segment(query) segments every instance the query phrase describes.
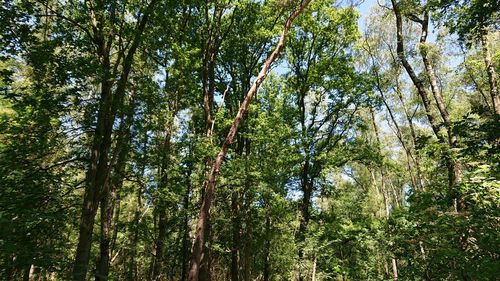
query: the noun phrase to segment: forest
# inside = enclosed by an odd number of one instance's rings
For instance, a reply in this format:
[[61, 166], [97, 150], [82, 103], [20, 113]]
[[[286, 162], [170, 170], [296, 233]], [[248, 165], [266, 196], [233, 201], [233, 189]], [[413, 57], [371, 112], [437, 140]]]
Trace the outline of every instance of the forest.
[[13, 281], [97, 280], [197, 281], [446, 280], [500, 280], [500, 101], [498, 77], [500, 70], [500, 0], [60, 0], [2, 0], [0, 12], [0, 280]]

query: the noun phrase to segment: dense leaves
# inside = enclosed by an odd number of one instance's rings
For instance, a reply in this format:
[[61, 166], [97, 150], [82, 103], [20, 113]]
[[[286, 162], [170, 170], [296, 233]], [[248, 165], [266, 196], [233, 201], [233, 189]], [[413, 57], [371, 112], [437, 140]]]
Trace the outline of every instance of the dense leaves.
[[[261, 68], [277, 44], [287, 18], [306, 1], [198, 0], [168, 1], [52, 1], [23, 0], [2, 2], [0, 9], [0, 280], [312, 280], [496, 280], [500, 274], [500, 127], [497, 77], [500, 62], [497, 1], [390, 1], [353, 5], [341, 1], [314, 0], [294, 19], [281, 51], [248, 108], [219, 170], [213, 201], [203, 231], [196, 228], [206, 197], [207, 180], [219, 150]], [[193, 262], [193, 242], [199, 233], [205, 235], [200, 263]]]

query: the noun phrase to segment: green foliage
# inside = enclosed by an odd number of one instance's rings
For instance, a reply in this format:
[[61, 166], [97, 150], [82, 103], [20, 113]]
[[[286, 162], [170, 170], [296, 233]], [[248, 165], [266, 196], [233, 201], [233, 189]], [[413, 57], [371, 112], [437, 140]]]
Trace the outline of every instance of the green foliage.
[[[244, 280], [316, 280], [394, 280], [393, 260], [397, 268], [398, 280], [496, 280], [500, 266], [500, 180], [499, 117], [492, 114], [483, 59], [479, 50], [465, 49], [459, 54], [446, 51], [464, 40], [475, 39], [485, 29], [494, 29], [499, 8], [495, 1], [401, 1], [404, 17], [420, 16], [427, 8], [460, 39], [441, 32], [436, 41], [418, 45], [420, 25], [405, 20], [404, 37], [409, 59], [417, 71], [423, 70], [417, 48], [426, 48], [434, 66], [458, 142], [453, 149], [433, 136], [421, 101], [396, 55], [393, 13], [383, 8], [375, 9], [367, 20], [364, 39], [357, 24], [361, 16], [355, 8], [336, 1], [316, 0], [297, 18], [287, 37], [285, 49], [249, 107], [220, 171], [206, 246], [212, 281], [233, 279]], [[116, 184], [110, 232], [110, 280], [185, 280], [207, 172], [263, 62], [276, 44], [286, 16], [302, 1], [211, 0], [159, 1], [141, 37], [122, 96], [112, 97], [111, 142], [107, 156], [111, 168], [106, 182]], [[98, 116], [109, 111], [101, 94], [103, 82], [110, 80], [112, 92], [116, 91], [141, 16], [147, 3], [139, 1], [19, 1], [2, 2], [0, 13], [0, 280], [69, 280], [77, 243], [80, 210]], [[96, 215], [88, 273], [96, 271], [104, 235], [99, 226], [107, 217]], [[458, 186], [448, 187], [447, 161], [450, 156], [460, 165], [461, 177]], [[207, 124], [204, 85], [208, 81], [214, 96], [210, 108], [215, 124]], [[109, 65], [102, 59], [100, 39], [109, 41]], [[493, 33], [491, 49], [496, 66], [500, 59]], [[431, 114], [440, 117], [431, 96]], [[308, 201], [303, 199], [308, 187], [312, 193]], [[212, 136], [205, 134], [209, 126], [214, 129]], [[418, 76], [429, 86], [423, 72]], [[152, 276], [156, 265], [159, 276]], [[122, 154], [123, 166], [117, 165]]]

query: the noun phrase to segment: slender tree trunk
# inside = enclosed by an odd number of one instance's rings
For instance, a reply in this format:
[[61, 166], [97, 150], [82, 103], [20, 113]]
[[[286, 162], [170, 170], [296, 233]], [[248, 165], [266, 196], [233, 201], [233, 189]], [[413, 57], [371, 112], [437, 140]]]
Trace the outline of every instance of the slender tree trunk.
[[233, 190], [232, 193], [231, 203], [232, 217], [232, 237], [231, 260], [231, 281], [239, 281], [239, 262], [238, 257], [239, 259], [240, 236], [239, 205], [238, 190]]
[[[383, 102], [389, 114], [391, 120], [396, 130], [396, 135], [402, 146], [406, 154], [407, 158], [407, 163], [412, 184], [413, 189], [417, 189], [417, 182], [412, 172], [413, 168], [411, 164], [411, 160], [414, 160], [412, 153], [407, 144], [405, 140], [402, 132], [393, 112], [386, 99], [381, 83], [378, 71], [375, 67], [376, 87], [379, 92]], [[375, 115], [372, 108], [370, 108], [370, 112], [372, 117], [372, 121], [374, 122], [374, 126], [376, 126], [375, 121]], [[370, 47], [367, 43], [369, 52], [373, 61], [373, 55]]]
[[139, 235], [140, 208], [141, 204], [141, 195], [138, 191], [137, 200], [138, 205], [134, 215], [133, 228], [130, 245], [129, 261], [128, 265], [127, 276], [126, 280], [131, 281], [137, 280], [137, 268], [136, 264], [137, 246]]
[[312, 272], [311, 281], [316, 281], [316, 272], [317, 262], [317, 258], [315, 255], [313, 262], [313, 267]]
[[399, 74], [396, 80], [396, 90], [398, 98], [400, 101], [404, 111], [410, 130], [410, 132], [412, 140], [413, 150], [415, 153], [413, 158], [415, 166], [417, 170], [418, 179], [419, 187], [423, 187], [424, 185], [424, 181], [423, 174], [421, 168], [420, 161], [416, 145], [417, 143], [417, 137], [415, 127], [413, 120], [413, 118], [410, 114], [409, 110], [407, 107], [400, 89], [399, 82]]
[[78, 244], [76, 254], [73, 270], [73, 279], [76, 281], [84, 281], [86, 277], [92, 241], [92, 236], [95, 218], [98, 208], [100, 200], [100, 194], [103, 186], [108, 174], [108, 152], [111, 145], [111, 133], [108, 126], [108, 130], [105, 130], [106, 120], [110, 118], [109, 114], [105, 114], [106, 103], [108, 102], [111, 95], [111, 85], [107, 82], [101, 83], [101, 107], [98, 118], [97, 125], [94, 135], [94, 143], [91, 152], [90, 168], [87, 174], [87, 183], [85, 187], [85, 191], [81, 216], [80, 220]]
[[182, 245], [182, 262], [181, 281], [185, 281], [187, 277], [189, 261], [189, 234], [190, 230], [189, 221], [189, 207], [191, 188], [191, 168], [188, 167], [188, 172], [186, 176], [186, 191], [184, 197], [184, 207], [183, 205], [184, 213], [184, 218], [183, 225], [184, 229]]
[[95, 276], [95, 280], [98, 281], [107, 280], [109, 272], [110, 248], [109, 249], [110, 241], [111, 225], [113, 210], [113, 200], [114, 190], [110, 194], [106, 194], [102, 196], [101, 201], [101, 227], [100, 250], [100, 256], [97, 262], [97, 268]]
[[[300, 261], [304, 261], [304, 252], [302, 244], [305, 240], [307, 229], [310, 219], [310, 210], [311, 198], [313, 189], [312, 180], [310, 181], [308, 176], [309, 172], [309, 162], [308, 155], [306, 161], [304, 164], [302, 170], [302, 175], [301, 184], [303, 195], [301, 207], [301, 216], [299, 230], [297, 234], [297, 242], [299, 243], [299, 247], [298, 256]], [[301, 281], [305, 279], [305, 273], [303, 269], [299, 269], [299, 280]]]
[[488, 44], [488, 31], [484, 28], [481, 32], [481, 43], [484, 61], [488, 76], [488, 81], [490, 90], [490, 94], [494, 112], [497, 114], [500, 114], [500, 99], [498, 94], [497, 75], [493, 63], [490, 51]]
[[304, 0], [299, 8], [292, 13], [287, 19], [285, 24], [277, 46], [266, 61], [257, 77], [242, 103], [226, 138], [216, 158], [205, 185], [204, 186], [204, 197], [200, 209], [192, 249], [191, 263], [188, 280], [193, 281], [199, 281], [200, 264], [204, 254], [203, 247], [206, 239], [205, 232], [209, 224], [209, 215], [214, 196], [217, 178], [223, 161], [228, 149], [231, 144], [251, 101], [267, 75], [271, 65], [276, 59], [284, 47], [285, 43], [285, 39], [294, 19], [304, 10], [311, 0]]
[[[385, 213], [386, 220], [390, 220], [391, 208], [389, 201], [387, 188], [386, 186], [385, 169], [382, 165], [380, 168], [381, 179], [380, 177], [381, 185], [381, 190], [383, 197]], [[371, 114], [373, 123], [376, 140], [378, 150], [381, 155], [381, 148], [382, 148], [380, 139], [379, 130], [375, 118], [374, 114], [373, 109], [370, 109]], [[397, 262], [395, 257], [391, 257], [393, 275], [393, 279], [396, 280], [398, 279], [398, 273]]]
[[392, 263], [393, 277], [394, 280], [398, 280], [398, 271], [397, 260], [394, 258], [391, 259]]
[[[161, 271], [163, 265], [165, 242], [167, 234], [167, 203], [160, 193], [156, 209], [158, 216], [158, 234], [155, 241], [155, 250], [152, 259], [150, 281], [159, 280]], [[170, 158], [170, 152], [172, 128], [172, 121], [167, 126], [165, 138], [162, 152], [164, 153], [160, 170], [160, 178], [159, 189], [166, 189], [168, 186], [168, 169]], [[171, 117], [173, 118], [176, 115], [175, 110]]]
[[263, 281], [269, 281], [271, 276], [270, 267], [270, 252], [271, 240], [269, 236], [271, 230], [270, 225], [271, 227], [270, 215], [266, 216], [266, 237], [264, 253], [264, 264]]

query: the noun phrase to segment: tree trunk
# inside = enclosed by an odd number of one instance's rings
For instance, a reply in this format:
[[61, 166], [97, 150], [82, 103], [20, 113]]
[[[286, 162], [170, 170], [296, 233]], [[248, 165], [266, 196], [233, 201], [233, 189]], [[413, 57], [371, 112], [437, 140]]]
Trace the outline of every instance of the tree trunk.
[[[113, 236], [111, 234], [113, 218], [114, 218], [115, 207], [118, 203], [118, 194], [123, 184], [123, 175], [128, 155], [130, 138], [130, 127], [132, 123], [134, 107], [133, 95], [130, 99], [127, 113], [120, 124], [118, 140], [115, 150], [115, 155], [110, 166], [113, 167], [113, 176], [109, 178], [105, 186], [101, 199], [101, 226], [100, 249], [100, 255], [96, 267], [95, 281], [108, 280], [110, 262], [113, 240], [117, 232], [115, 228]], [[117, 214], [115, 219], [118, 219]]]
[[316, 273], [317, 261], [317, 257], [315, 256], [313, 261], [313, 265], [312, 272], [311, 281], [316, 281]]
[[440, 126], [433, 116], [431, 112], [431, 105], [429, 97], [424, 85], [422, 81], [418, 77], [406, 58], [405, 50], [404, 49], [403, 28], [402, 24], [403, 22], [401, 12], [398, 3], [396, 3], [396, 0], [391, 0], [391, 1], [396, 19], [397, 34], [397, 55], [401, 62], [411, 79], [416, 88], [418, 93], [421, 98], [426, 114], [428, 120], [435, 135], [440, 139], [443, 139], [439, 131], [440, 130]]
[[158, 0], [152, 0], [146, 9], [136, 29], [129, 48], [123, 60], [121, 73], [116, 85], [114, 93], [112, 91], [113, 82], [112, 81], [110, 57], [113, 34], [106, 39], [104, 29], [105, 23], [95, 18], [95, 11], [91, 10], [92, 22], [95, 23], [94, 28], [97, 32], [92, 39], [96, 44], [97, 49], [97, 53], [101, 67], [104, 72], [101, 82], [101, 93], [96, 128], [93, 136], [89, 166], [86, 177], [86, 183], [82, 210], [79, 227], [78, 242], [72, 275], [74, 281], [85, 281], [89, 262], [95, 218], [102, 194], [106, 193], [105, 189], [105, 184], [109, 175], [109, 152], [112, 142], [111, 137], [117, 110], [122, 104], [123, 97], [125, 92], [134, 57], [144, 30], [149, 19], [149, 16]]
[[[97, 123], [93, 138], [93, 146], [91, 152], [90, 166], [87, 174], [82, 211], [80, 221], [78, 243], [73, 270], [73, 279], [76, 281], [84, 281], [86, 277], [92, 241], [92, 236], [95, 218], [99, 204], [101, 191], [108, 174], [108, 152], [111, 145], [111, 135], [109, 121], [106, 120], [111, 118], [106, 112], [111, 100], [111, 84], [106, 77], [101, 85], [101, 100]], [[109, 57], [104, 55], [105, 64], [109, 65]], [[109, 74], [104, 76], [108, 77]]]
[[239, 260], [240, 234], [239, 208], [238, 190], [233, 190], [232, 193], [231, 203], [232, 217], [232, 237], [231, 260], [231, 281], [239, 281]]
[[[426, 42], [428, 31], [429, 16], [426, 10], [422, 23], [422, 29], [420, 41], [420, 52], [425, 68], [425, 72], [431, 86], [431, 90], [435, 100], [442, 119], [447, 132], [448, 142], [449, 148], [452, 149], [457, 147], [457, 140], [452, 131], [452, 126], [449, 113], [447, 109], [442, 95], [437, 83], [437, 79], [431, 62], [428, 56]], [[449, 186], [453, 187], [457, 185], [460, 179], [460, 172], [459, 165], [453, 159], [452, 152], [449, 150], [448, 155], [447, 163], [449, 175]]]
[[497, 77], [495, 69], [488, 44], [488, 31], [484, 28], [481, 32], [481, 43], [484, 61], [488, 76], [488, 80], [490, 91], [490, 96], [492, 101], [493, 109], [496, 114], [500, 114], [500, 99], [498, 93]]
[[209, 224], [209, 215], [214, 196], [217, 178], [223, 161], [229, 147], [233, 141], [234, 137], [247, 110], [250, 102], [267, 75], [271, 65], [276, 59], [284, 47], [285, 43], [285, 39], [293, 21], [304, 9], [308, 5], [311, 0], [304, 0], [299, 8], [294, 11], [288, 18], [285, 24], [277, 46], [266, 61], [257, 77], [242, 103], [226, 138], [216, 158], [210, 173], [204, 187], [204, 197], [200, 209], [195, 234], [195, 238], [193, 242], [191, 262], [188, 280], [193, 281], [198, 281], [201, 261], [204, 254], [205, 237], [205, 232]]
[[269, 281], [271, 276], [270, 267], [270, 248], [271, 244], [270, 233], [271, 230], [270, 225], [271, 227], [270, 215], [266, 215], [266, 237], [264, 253], [264, 264], [263, 281]]
[[189, 234], [190, 230], [189, 221], [189, 205], [191, 189], [191, 167], [188, 167], [188, 172], [186, 176], [186, 182], [187, 180], [186, 186], [187, 188], [184, 197], [184, 204], [183, 208], [185, 213], [184, 214], [184, 218], [183, 225], [184, 229], [182, 245], [182, 262], [181, 281], [185, 281], [187, 277], [189, 261]]
[[[156, 208], [157, 213], [159, 217], [158, 222], [158, 234], [155, 243], [155, 249], [151, 264], [152, 271], [151, 272], [150, 280], [159, 280], [164, 257], [164, 246], [167, 233], [167, 202], [162, 196], [161, 192], [159, 192], [159, 196]], [[168, 186], [168, 168], [170, 160], [170, 154], [171, 138], [173, 126], [173, 122], [168, 122], [162, 151], [164, 155], [163, 156], [160, 172], [160, 176], [159, 189], [166, 189]], [[176, 113], [174, 108], [172, 115], [174, 119]]]
[[424, 180], [423, 175], [420, 164], [420, 161], [416, 146], [417, 141], [417, 137], [415, 127], [413, 120], [413, 117], [411, 116], [409, 111], [407, 107], [400, 89], [399, 82], [399, 74], [396, 80], [396, 89], [397, 95], [400, 101], [402, 106], [410, 129], [410, 133], [412, 138], [413, 151], [415, 152], [414, 158], [413, 158], [417, 171], [419, 187], [423, 187], [424, 185]]
[[[390, 220], [391, 208], [389, 202], [388, 193], [386, 185], [385, 171], [385, 167], [381, 165], [380, 170], [381, 192], [383, 196], [385, 215], [386, 220]], [[381, 148], [382, 148], [380, 139], [379, 130], [376, 122], [375, 121], [374, 111], [370, 108], [374, 129], [377, 148], [380, 155], [382, 153]], [[395, 257], [391, 257], [393, 275], [393, 279], [396, 280], [398, 279], [398, 273], [397, 262]]]
[[133, 224], [133, 229], [130, 241], [129, 263], [128, 265], [127, 276], [126, 281], [133, 281], [137, 280], [137, 267], [135, 258], [137, 254], [137, 245], [139, 238], [139, 226], [141, 218], [140, 212], [142, 203], [141, 196], [141, 189], [139, 189], [137, 193], [137, 208], [134, 215]]

